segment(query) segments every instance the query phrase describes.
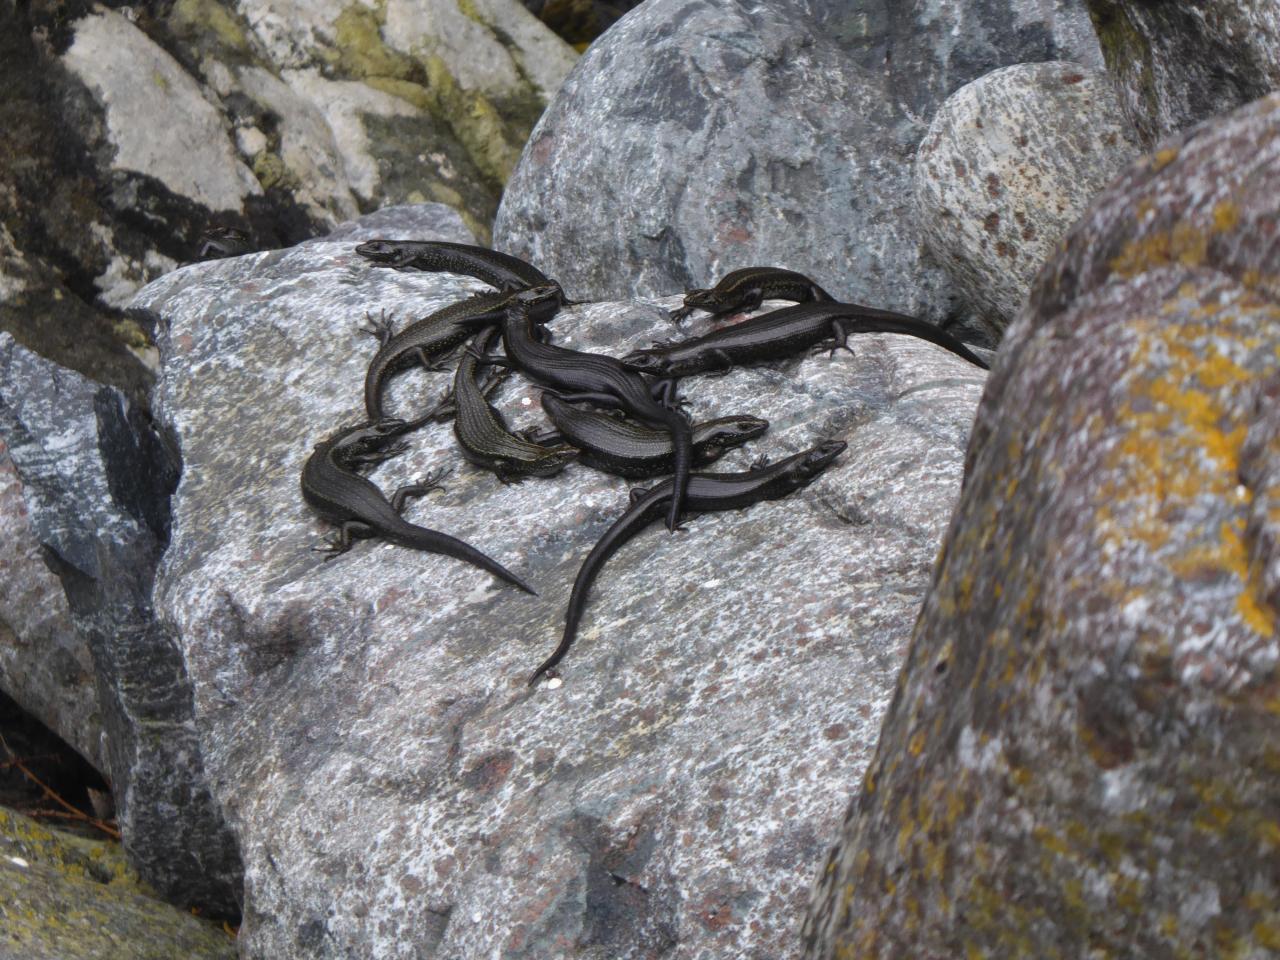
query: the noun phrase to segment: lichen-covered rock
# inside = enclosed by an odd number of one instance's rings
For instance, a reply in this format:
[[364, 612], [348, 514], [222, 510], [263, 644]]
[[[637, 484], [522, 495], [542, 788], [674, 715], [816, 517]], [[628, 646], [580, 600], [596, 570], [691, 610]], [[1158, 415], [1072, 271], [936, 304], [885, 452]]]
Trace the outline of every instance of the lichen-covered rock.
[[92, 841], [43, 826], [15, 812], [0, 807], [0, 958], [15, 960], [233, 960], [237, 954], [234, 939], [212, 922], [194, 917], [188, 910], [160, 902], [126, 863], [118, 844]]
[[1073, 229], [1002, 345], [970, 444], [964, 489], [871, 767], [821, 879], [806, 931], [814, 957], [991, 956], [1273, 956], [1280, 945], [1280, 887], [1276, 882], [1280, 713], [1276, 708], [1280, 438], [1280, 245], [1280, 96], [1273, 95], [1170, 143], [1117, 179]]
[[835, 295], [937, 320], [953, 314], [952, 288], [944, 272], [922, 259], [910, 204], [913, 153], [937, 104], [954, 88], [1003, 63], [1089, 54], [1068, 49], [1044, 3], [998, 0], [954, 4], [975, 36], [971, 38], [924, 1], [884, 6], [788, 1], [751, 7], [726, 0], [653, 0], [632, 11], [590, 48], [536, 128], [504, 195], [493, 235], [499, 247], [540, 261], [576, 296], [666, 295], [711, 282], [730, 269], [755, 264], [781, 265], [809, 273]]
[[[798, 497], [692, 520], [679, 537], [654, 528], [616, 555], [599, 581], [561, 687], [527, 687], [528, 674], [556, 646], [572, 579], [589, 548], [625, 507], [627, 484], [573, 464], [559, 476], [508, 487], [462, 460], [447, 423], [413, 434], [411, 451], [371, 474], [385, 490], [448, 465], [447, 492], [410, 503], [408, 518], [473, 543], [533, 582], [541, 596], [523, 595], [459, 560], [364, 541], [329, 563], [312, 551], [329, 531], [298, 496], [300, 467], [318, 439], [362, 415], [361, 385], [374, 344], [356, 329], [372, 310], [404, 323], [482, 286], [459, 278], [373, 268], [342, 241], [191, 266], [155, 282], [137, 300], [166, 330], [158, 412], [184, 453], [184, 475], [174, 501], [174, 535], [157, 583], [157, 609], [174, 631], [190, 675], [210, 780], [247, 856], [242, 956], [270, 960], [365, 957], [672, 958], [792, 959], [809, 876], [844, 802], [834, 786], [857, 774], [868, 752], [958, 484], [959, 455], [986, 375], [930, 344], [902, 337], [858, 336], [844, 353], [685, 382], [697, 416], [753, 410], [773, 421], [765, 439], [721, 462], [738, 470], [760, 455], [784, 456], [828, 435], [851, 441], [841, 462]], [[576, 306], [551, 324], [557, 342], [619, 353], [672, 333], [665, 313], [650, 301]], [[437, 396], [449, 377], [417, 370], [394, 380], [390, 408], [406, 412]], [[517, 428], [537, 422], [538, 391], [512, 376], [494, 399]]]
[[1272, 0], [1163, 0], [1157, 4], [1142, 0], [1087, 0], [1110, 72], [1115, 77], [1124, 109], [1147, 145], [1158, 138], [1234, 108], [1280, 87], [1280, 7]]
[[22, 495], [22, 485], [3, 439], [0, 439], [0, 562], [0, 690], [56, 734], [101, 773], [109, 774], [91, 656], [83, 639], [75, 629], [60, 580], [47, 568]]
[[368, 208], [436, 200], [458, 209], [474, 236], [487, 240], [501, 189], [536, 118], [577, 55], [514, 0], [434, 0], [404, 4], [291, 3], [286, 0], [177, 0], [171, 3], [105, 7], [78, 0], [33, 4], [7, 4], [0, 36], [0, 130], [0, 328], [59, 363], [139, 397], [149, 388], [154, 354], [150, 330], [122, 309], [145, 282], [199, 256], [206, 227], [233, 227], [248, 233], [254, 250], [301, 242]]
[[933, 257], [944, 265], [957, 286], [989, 325], [1002, 332], [1022, 306], [1036, 274], [1068, 229], [1098, 193], [1136, 154], [1138, 147], [1107, 76], [1068, 62], [1016, 65], [998, 70], [961, 88], [939, 109], [918, 152], [915, 167], [915, 214], [923, 240]]
[[154, 618], [150, 593], [155, 567], [169, 534], [168, 497], [177, 479], [173, 454], [143, 413], [113, 388], [101, 386], [21, 348], [10, 336], [0, 333], [0, 439], [16, 469], [32, 535], [59, 576], [75, 625], [93, 657], [101, 721], [107, 732], [109, 773], [125, 846], [137, 870], [165, 897], [226, 915], [236, 913], [240, 868], [235, 847], [209, 794], [192, 725], [191, 689], [172, 637]]

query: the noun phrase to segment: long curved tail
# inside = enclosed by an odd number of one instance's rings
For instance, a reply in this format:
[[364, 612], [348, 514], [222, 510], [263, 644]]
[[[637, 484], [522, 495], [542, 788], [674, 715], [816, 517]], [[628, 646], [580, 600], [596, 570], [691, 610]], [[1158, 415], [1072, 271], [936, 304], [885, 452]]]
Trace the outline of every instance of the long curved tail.
[[411, 548], [445, 555], [461, 560], [486, 571], [528, 593], [536, 596], [537, 592], [523, 579], [492, 558], [465, 542], [451, 536], [406, 522], [407, 529], [394, 536], [386, 536], [390, 540]]
[[852, 316], [835, 321], [840, 325], [842, 334], [862, 332], [876, 332], [902, 334], [924, 339], [942, 347], [985, 370], [989, 369], [989, 364], [971, 351], [959, 340], [938, 327], [925, 321], [904, 316], [900, 318]]
[[574, 582], [566, 613], [566, 622], [560, 643], [552, 654], [534, 671], [528, 682], [530, 686], [562, 660], [572, 645], [585, 608], [588, 592], [609, 558], [621, 547], [658, 516], [662, 503], [671, 495], [666, 483], [661, 485], [634, 504], [607, 530], [585, 559]]

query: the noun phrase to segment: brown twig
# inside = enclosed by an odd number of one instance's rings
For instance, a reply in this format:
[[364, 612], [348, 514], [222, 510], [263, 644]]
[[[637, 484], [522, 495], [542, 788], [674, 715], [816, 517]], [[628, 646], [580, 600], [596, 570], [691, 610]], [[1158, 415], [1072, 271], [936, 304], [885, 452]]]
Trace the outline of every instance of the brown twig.
[[121, 840], [120, 831], [104, 821], [86, 814], [65, 800], [38, 778], [14, 752], [0, 734], [0, 745], [9, 757], [9, 763], [16, 767], [33, 783], [41, 789], [45, 797], [63, 808], [66, 813], [59, 813], [55, 811], [36, 811], [31, 815], [56, 816], [88, 823], [114, 839]]

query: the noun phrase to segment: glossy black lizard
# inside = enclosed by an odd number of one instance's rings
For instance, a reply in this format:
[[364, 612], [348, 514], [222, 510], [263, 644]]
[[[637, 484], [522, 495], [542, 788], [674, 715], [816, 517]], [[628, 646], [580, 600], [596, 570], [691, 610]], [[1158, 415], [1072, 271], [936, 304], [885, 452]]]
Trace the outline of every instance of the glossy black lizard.
[[[618, 408], [648, 423], [666, 426], [671, 434], [674, 450], [674, 479], [676, 492], [667, 515], [668, 530], [676, 530], [680, 516], [692, 458], [690, 423], [677, 408], [658, 402], [653, 395], [654, 388], [637, 374], [626, 369], [615, 357], [566, 349], [539, 340], [540, 329], [532, 311], [538, 307], [538, 290], [531, 290], [517, 294], [506, 312], [503, 324], [503, 338], [508, 360], [495, 362], [513, 365], [532, 379], [557, 390], [562, 399]], [[547, 295], [544, 291], [541, 295], [545, 303]]]
[[316, 445], [301, 473], [301, 490], [304, 500], [319, 516], [340, 527], [339, 533], [323, 550], [333, 558], [350, 549], [353, 538], [380, 538], [405, 547], [451, 556], [477, 566], [531, 594], [536, 593], [524, 580], [469, 544], [442, 533], [407, 522], [399, 515], [408, 497], [422, 495], [440, 487], [441, 471], [416, 484], [401, 487], [389, 501], [375, 484], [358, 473], [357, 469], [389, 459], [405, 448], [396, 440], [412, 427], [404, 420], [386, 419], [339, 430]]
[[[420, 364], [430, 370], [445, 369], [432, 359], [448, 353], [474, 335], [476, 328], [501, 323], [505, 307], [515, 294], [515, 290], [477, 295], [448, 306], [412, 323], [396, 334], [385, 319], [368, 318], [372, 326], [363, 328], [380, 339], [381, 345], [367, 368], [364, 389], [366, 413], [371, 422], [386, 417], [382, 402], [382, 395], [387, 380], [391, 374]], [[549, 284], [532, 289], [546, 293], [545, 297], [534, 301], [534, 318], [541, 320], [549, 318], [557, 307]]]
[[532, 265], [516, 257], [480, 246], [437, 241], [418, 241], [378, 239], [361, 243], [356, 248], [356, 252], [376, 265], [433, 272], [451, 272], [473, 277], [504, 291], [516, 290], [556, 283]]
[[689, 290], [685, 295], [683, 306], [670, 314], [672, 321], [680, 322], [697, 308], [706, 311], [714, 316], [757, 309], [765, 299], [791, 300], [797, 302], [820, 301], [834, 301], [833, 297], [810, 278], [798, 272], [774, 267], [748, 267], [733, 271], [723, 277], [713, 288]]
[[[762, 501], [779, 499], [808, 485], [846, 449], [844, 441], [820, 441], [810, 449], [772, 464], [758, 466], [747, 472], [724, 474], [694, 474], [690, 479], [687, 494], [687, 509], [697, 512], [723, 511], [744, 508]], [[530, 686], [562, 660], [572, 645], [585, 607], [588, 591], [608, 559], [623, 545], [661, 515], [672, 494], [672, 482], [666, 481], [650, 489], [633, 491], [630, 509], [599, 539], [582, 565], [573, 586], [566, 614], [566, 624], [560, 643], [551, 656], [538, 667], [529, 680]]]
[[[617, 414], [606, 413], [570, 404], [550, 393], [544, 393], [541, 400], [543, 409], [557, 429], [533, 437], [542, 443], [558, 437], [580, 449], [579, 462], [599, 470], [624, 477], [639, 479], [672, 472], [674, 452], [669, 432], [657, 430]], [[718, 459], [728, 450], [758, 438], [768, 429], [768, 422], [752, 416], [731, 416], [691, 425], [692, 465], [703, 468]]]
[[692, 339], [656, 344], [650, 348], [634, 351], [622, 358], [622, 363], [629, 369], [671, 379], [734, 366], [786, 358], [819, 345], [835, 349], [848, 349], [847, 338], [856, 333], [893, 333], [909, 335], [937, 344], [983, 369], [988, 369], [988, 364], [955, 338], [929, 323], [912, 317], [861, 305], [820, 302], [803, 304], [770, 312]]
[[453, 399], [456, 409], [454, 432], [465, 456], [470, 462], [490, 470], [504, 483], [518, 482], [527, 476], [548, 477], [556, 474], [577, 457], [577, 449], [566, 444], [544, 446], [528, 438], [510, 431], [500, 413], [489, 404], [476, 380], [477, 364], [488, 348], [491, 338], [498, 337], [498, 331], [490, 329], [476, 336], [459, 362], [454, 380]]

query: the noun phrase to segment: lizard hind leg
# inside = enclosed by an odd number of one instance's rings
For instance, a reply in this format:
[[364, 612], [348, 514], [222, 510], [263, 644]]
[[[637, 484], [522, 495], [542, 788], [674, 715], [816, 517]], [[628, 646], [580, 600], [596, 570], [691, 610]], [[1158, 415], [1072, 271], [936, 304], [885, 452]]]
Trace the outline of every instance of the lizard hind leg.
[[413, 498], [424, 496], [436, 490], [447, 491], [440, 481], [451, 472], [451, 468], [445, 467], [431, 472], [416, 483], [401, 486], [393, 494], [390, 500], [391, 505], [397, 513], [401, 513], [407, 500]]
[[322, 545], [311, 548], [317, 552], [326, 553], [325, 562], [332, 560], [351, 549], [355, 538], [368, 538], [376, 535], [376, 529], [360, 521], [346, 521], [340, 525], [339, 530], [336, 534], [326, 539]]

